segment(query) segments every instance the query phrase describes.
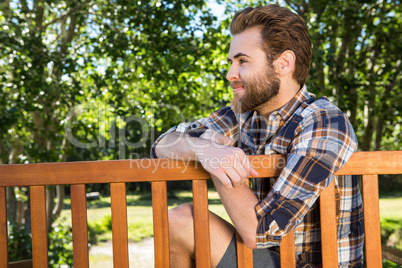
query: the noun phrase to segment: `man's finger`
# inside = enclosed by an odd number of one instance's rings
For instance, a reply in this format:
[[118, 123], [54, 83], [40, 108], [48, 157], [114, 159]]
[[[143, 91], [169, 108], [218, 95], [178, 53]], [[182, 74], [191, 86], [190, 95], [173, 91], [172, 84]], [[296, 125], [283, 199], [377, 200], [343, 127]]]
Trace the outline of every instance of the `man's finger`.
[[253, 177], [258, 177], [259, 175], [259, 174], [253, 167], [250, 173], [250, 176]]
[[218, 174], [212, 175], [212, 177], [216, 179], [228, 190], [232, 189], [233, 187], [232, 183], [228, 176], [224, 173], [223, 172]]
[[247, 179], [249, 175], [249, 171], [241, 162], [239, 158], [240, 157], [235, 157], [233, 164], [234, 169], [238, 174], [240, 176], [241, 180], [243, 180]]
[[259, 174], [252, 166], [250, 161], [248, 157], [244, 154], [239, 153], [239, 154], [236, 155], [236, 157], [240, 163], [237, 164], [239, 165], [245, 169], [247, 173], [247, 177], [249, 175], [252, 177], [258, 177], [259, 175]]
[[251, 172], [252, 168], [252, 166], [248, 158], [245, 154], [241, 149], [239, 149], [235, 156], [236, 156], [237, 161], [239, 162], [238, 164], [244, 168], [246, 170], [247, 174], [247, 175]]
[[242, 179], [240, 175], [239, 175], [237, 171], [231, 168], [230, 169], [226, 169], [225, 172], [227, 176], [230, 180], [233, 187], [237, 187], [241, 185]]

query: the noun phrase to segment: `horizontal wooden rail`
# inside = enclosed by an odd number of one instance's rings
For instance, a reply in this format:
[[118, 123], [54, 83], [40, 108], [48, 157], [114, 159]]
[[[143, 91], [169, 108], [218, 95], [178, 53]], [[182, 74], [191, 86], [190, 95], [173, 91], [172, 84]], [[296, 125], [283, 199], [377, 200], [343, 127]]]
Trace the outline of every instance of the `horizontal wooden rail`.
[[[204, 180], [210, 178], [209, 173], [204, 170], [200, 165], [193, 162], [184, 162], [167, 159], [143, 159], [139, 160], [121, 160], [99, 161], [52, 163], [8, 165], [0, 165], [0, 187], [5, 186], [21, 186], [46, 185], [102, 183], [121, 182], [126, 182], [184, 180]], [[336, 175], [344, 175], [363, 174], [367, 175], [384, 174], [402, 174], [402, 151], [390, 151], [382, 152], [355, 152], [347, 163]], [[277, 177], [284, 166], [286, 159], [280, 155], [254, 155], [256, 156], [248, 156], [253, 166], [259, 173], [261, 177]]]
[[[169, 247], [166, 181], [181, 180], [193, 180], [194, 219], [194, 226], [196, 246], [196, 259], [197, 267], [211, 267], [208, 211], [207, 180], [211, 177], [200, 165], [193, 162], [183, 162], [165, 159], [145, 159], [143, 160], [130, 160], [34, 164], [22, 165], [0, 165], [0, 256], [7, 256], [6, 187], [23, 186], [30, 186], [31, 192], [33, 263], [34, 267], [45, 267], [47, 262], [47, 242], [45, 185], [71, 184], [74, 263], [82, 267], [88, 267], [88, 253], [85, 184], [92, 183], [111, 183], [114, 266], [128, 267], [127, 220], [125, 182], [152, 182], [155, 247], [155, 267], [169, 267]], [[402, 151], [389, 151], [385, 152], [355, 152], [347, 163], [336, 175], [363, 175], [363, 195], [365, 224], [367, 267], [380, 267], [382, 263], [379, 219], [378, 174], [402, 174]], [[322, 242], [326, 245], [322, 250], [323, 267], [337, 267], [337, 236], [335, 208], [335, 184], [333, 180], [329, 187], [322, 192], [320, 199], [321, 226], [326, 226], [322, 230]], [[282, 155], [258, 156], [249, 156], [250, 161], [261, 177], [278, 177], [287, 160]], [[281, 262], [283, 267], [295, 267], [294, 230], [283, 239], [280, 249], [281, 253]], [[252, 253], [238, 238], [239, 267], [252, 267]], [[8, 267], [8, 260], [0, 257], [0, 268]]]

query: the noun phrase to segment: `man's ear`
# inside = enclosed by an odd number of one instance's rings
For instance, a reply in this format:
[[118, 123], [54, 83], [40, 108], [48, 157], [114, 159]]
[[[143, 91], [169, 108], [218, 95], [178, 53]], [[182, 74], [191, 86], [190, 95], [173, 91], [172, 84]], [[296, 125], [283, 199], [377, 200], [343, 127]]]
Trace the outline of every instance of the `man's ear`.
[[279, 76], [284, 76], [288, 74], [292, 74], [294, 69], [296, 58], [294, 52], [290, 50], [286, 50], [274, 61], [274, 65], [275, 71]]

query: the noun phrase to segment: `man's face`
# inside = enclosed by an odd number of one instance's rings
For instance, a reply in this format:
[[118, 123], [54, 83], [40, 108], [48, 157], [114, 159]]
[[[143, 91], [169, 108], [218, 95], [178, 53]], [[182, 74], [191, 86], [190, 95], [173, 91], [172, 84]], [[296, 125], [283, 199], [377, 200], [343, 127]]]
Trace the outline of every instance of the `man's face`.
[[237, 113], [241, 113], [252, 110], [256, 110], [269, 101], [278, 94], [280, 86], [280, 81], [274, 71], [272, 63], [268, 63], [265, 52], [261, 48], [261, 34], [259, 28], [252, 28], [234, 36], [231, 43], [229, 52], [228, 61], [232, 64], [226, 78], [229, 80], [234, 91], [234, 96], [231, 102], [232, 109]]

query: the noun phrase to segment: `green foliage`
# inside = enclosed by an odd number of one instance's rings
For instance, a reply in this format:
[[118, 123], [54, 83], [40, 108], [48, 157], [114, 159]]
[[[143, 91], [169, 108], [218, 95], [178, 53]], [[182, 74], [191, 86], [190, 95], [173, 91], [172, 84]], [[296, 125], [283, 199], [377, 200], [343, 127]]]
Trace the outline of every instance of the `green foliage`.
[[400, 189], [402, 189], [402, 175], [381, 175], [379, 178], [379, 189], [380, 193], [383, 192], [389, 193], [392, 192], [399, 193], [399, 195], [402, 195]]
[[72, 237], [72, 233], [71, 226], [59, 224], [53, 227], [52, 230], [49, 234], [49, 251], [48, 255], [49, 263], [49, 267], [57, 268], [62, 267], [68, 266], [69, 267], [73, 267], [73, 252]]
[[[67, 0], [56, 3], [46, 1], [32, 7], [24, 6], [24, 2], [10, 1], [1, 4], [2, 10], [0, 14], [2, 42], [0, 46], [0, 75], [3, 87], [0, 96], [0, 119], [2, 123], [1, 140], [1, 159], [3, 163], [9, 162], [11, 150], [18, 151], [11, 162], [25, 163], [66, 160], [113, 159], [130, 157], [129, 152], [119, 146], [119, 142], [129, 141], [138, 144], [128, 149], [141, 156], [148, 155], [151, 134], [155, 135], [186, 118], [204, 116], [220, 104], [228, 103], [229, 97], [222, 86], [225, 69], [221, 66], [229, 40], [218, 25], [204, 1], [197, 0], [185, 1], [152, 1], [148, 2], [106, 1], [101, 0], [86, 2]], [[80, 148], [72, 146], [71, 140], [65, 136], [69, 133], [80, 143]], [[135, 116], [135, 120], [128, 125], [123, 121], [130, 116]]]
[[[57, 224], [49, 234], [48, 238], [49, 240], [49, 249], [48, 253], [49, 267], [57, 268], [66, 265], [69, 267], [73, 267], [72, 233], [71, 226], [67, 225]], [[23, 227], [18, 227], [9, 223], [8, 227], [9, 233], [8, 239], [9, 262], [30, 259], [32, 258], [32, 243], [31, 234]]]
[[154, 236], [153, 235], [153, 226], [147, 222], [136, 222], [136, 223], [128, 225], [128, 234], [129, 240], [137, 242], [141, 241], [145, 238]]
[[23, 260], [32, 258], [32, 245], [31, 238], [30, 234], [26, 231], [24, 227], [19, 227], [14, 224], [8, 224], [8, 240], [9, 262], [14, 261]]
[[383, 219], [381, 222], [381, 242], [386, 245], [397, 248], [397, 249], [402, 250], [402, 219]]
[[383, 259], [383, 263], [382, 267], [385, 268], [401, 268], [402, 266], [387, 260]]
[[[381, 243], [388, 246], [394, 247], [400, 250], [402, 250], [402, 219], [393, 219], [387, 218], [381, 220]], [[383, 260], [383, 267], [390, 267], [388, 268], [394, 267], [398, 268], [402, 267], [401, 265], [398, 265], [392, 262], [387, 260]]]
[[[88, 222], [88, 241], [90, 245], [96, 245], [101, 241], [109, 239], [111, 236], [112, 227], [111, 216], [106, 214], [105, 216], [98, 220]], [[145, 238], [153, 236], [153, 231], [152, 220], [148, 221], [137, 221], [133, 223], [128, 224], [128, 237], [130, 241], [134, 241], [138, 242]]]
[[90, 245], [95, 245], [99, 242], [99, 238], [101, 235], [111, 231], [112, 230], [111, 215], [107, 215], [102, 218], [102, 219], [95, 221], [88, 222], [88, 241]]
[[401, 114], [402, 110], [400, 93], [401, 83], [400, 53], [402, 41], [399, 26], [401, 22], [401, 6], [399, 1], [337, 1], [333, 2], [329, 1], [289, 1], [290, 6], [305, 19], [309, 28], [313, 46], [313, 55], [310, 76], [308, 83], [310, 90], [321, 95], [328, 95], [343, 111], [347, 113], [357, 134], [360, 150], [397, 150], [401, 149], [400, 130], [402, 119]]
[[[30, 1], [0, 1], [0, 164], [28, 163], [149, 157], [150, 145], [156, 136], [178, 122], [205, 115], [230, 99], [224, 88], [224, 69], [221, 65], [229, 40], [216, 23], [204, 0], [145, 1], [109, 1], [105, 0], [83, 1], [72, 0], [56, 1]], [[16, 203], [8, 202], [11, 208], [16, 208]], [[9, 213], [16, 213], [16, 209], [8, 209]], [[48, 217], [54, 220], [53, 214], [48, 213]], [[16, 215], [9, 218], [14, 222]]]

